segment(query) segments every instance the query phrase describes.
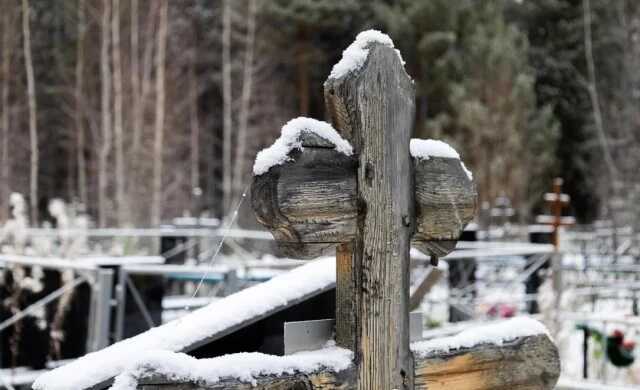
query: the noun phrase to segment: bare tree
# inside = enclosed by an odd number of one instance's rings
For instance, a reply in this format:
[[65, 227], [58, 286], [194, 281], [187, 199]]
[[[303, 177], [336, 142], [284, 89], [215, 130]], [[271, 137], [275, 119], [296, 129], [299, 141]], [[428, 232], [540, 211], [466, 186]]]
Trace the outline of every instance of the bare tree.
[[30, 25], [30, 9], [28, 0], [22, 0], [22, 15], [23, 43], [27, 80], [29, 119], [30, 152], [31, 156], [30, 169], [30, 197], [31, 219], [32, 225], [36, 225], [38, 221], [38, 184], [39, 162], [39, 151], [37, 125], [37, 106], [35, 90], [35, 84], [33, 64], [31, 48]]
[[[583, 16], [584, 34], [585, 54], [588, 76], [587, 87], [592, 106], [593, 118], [599, 142], [601, 147], [608, 173], [609, 182], [607, 186], [605, 204], [613, 227], [612, 242], [614, 248], [618, 248], [618, 241], [617, 230], [619, 225], [616, 211], [612, 204], [617, 198], [618, 193], [617, 189], [619, 173], [612, 155], [611, 149], [604, 126], [597, 83], [595, 62], [593, 52], [593, 44], [591, 24], [592, 20], [590, 0], [583, 0]], [[617, 262], [617, 254], [614, 253], [614, 262]]]
[[10, 67], [12, 51], [12, 46], [10, 42], [11, 24], [11, 17], [7, 9], [3, 14], [2, 47], [2, 66], [1, 70], [2, 74], [2, 90], [1, 95], [2, 115], [0, 120], [2, 135], [2, 141], [0, 151], [0, 181], [1, 185], [0, 190], [0, 221], [7, 218], [8, 203], [10, 191], [9, 147], [9, 133], [10, 119], [9, 112], [10, 72]]
[[[194, 35], [194, 46], [191, 52], [191, 60], [189, 66], [189, 84], [190, 128], [190, 147], [191, 151], [190, 156], [190, 160], [191, 186], [192, 194], [196, 196], [194, 203], [198, 203], [200, 183], [200, 178], [199, 163], [200, 159], [199, 138], [200, 127], [198, 111], [198, 100], [199, 90], [196, 72], [197, 56], [197, 47], [195, 43], [195, 32]], [[192, 206], [198, 206], [195, 204]]]
[[83, 89], [84, 85], [84, 44], [86, 32], [86, 5], [85, 0], [79, 0], [78, 7], [78, 32], [77, 55], [75, 71], [76, 79], [74, 95], [75, 97], [75, 123], [77, 135], [76, 160], [77, 158], [78, 191], [82, 204], [86, 206], [88, 205], [87, 171], [85, 158], [86, 138], [85, 129], [83, 123], [82, 107], [84, 99]]
[[592, 106], [595, 127], [609, 173], [614, 180], [617, 175], [617, 170], [611, 152], [608, 140], [604, 128], [597, 85], [595, 65], [592, 46], [591, 17], [591, 13], [590, 0], [583, 0], [585, 56], [588, 74], [588, 83], [587, 87], [589, 94]]
[[167, 40], [168, 19], [168, 4], [167, 0], [162, 0], [160, 8], [160, 18], [157, 39], [156, 72], [156, 101], [154, 133], [153, 172], [153, 185], [151, 219], [153, 226], [160, 223], [162, 208], [162, 189], [163, 159], [164, 126], [165, 114], [165, 56]]
[[232, 157], [232, 120], [231, 61], [230, 55], [231, 43], [231, 4], [230, 0], [223, 0], [223, 21], [222, 44], [222, 72], [223, 94], [223, 214], [229, 210], [231, 201], [232, 169], [231, 163]]
[[[139, 87], [138, 108], [134, 113], [134, 122], [132, 152], [133, 156], [138, 156], [141, 151], [142, 136], [144, 124], [145, 103], [151, 90], [151, 76], [153, 65], [153, 49], [155, 45], [155, 41], [151, 39], [155, 25], [155, 21], [158, 9], [159, 2], [147, 3], [151, 8], [148, 12], [146, 24], [146, 29], [143, 41], [145, 45], [142, 60], [142, 69], [138, 69], [142, 73], [141, 81], [139, 78]], [[139, 64], [135, 67], [139, 68]]]
[[[131, 0], [130, 7], [130, 55], [131, 59], [130, 70], [132, 96], [131, 99], [132, 125], [134, 133], [139, 132], [141, 124], [140, 101], [139, 48], [139, 7], [138, 0]], [[134, 135], [134, 141], [136, 138]]]
[[253, 75], [254, 65], [253, 63], [255, 40], [257, 0], [249, 0], [248, 8], [247, 27], [247, 34], [245, 54], [243, 70], [243, 85], [239, 118], [239, 124], [236, 148], [236, 159], [234, 175], [234, 189], [239, 194], [243, 191], [245, 174], [244, 170], [245, 156], [246, 158], [247, 133], [248, 123], [250, 115], [250, 107], [252, 92]]
[[126, 182], [124, 164], [124, 147], [123, 124], [123, 110], [122, 71], [120, 45], [120, 0], [113, 0], [112, 31], [112, 49], [113, 71], [114, 93], [114, 129], [115, 151], [115, 181], [116, 193], [117, 215], [117, 223], [119, 227], [124, 223], [128, 215], [127, 210], [125, 196], [125, 184]]
[[101, 80], [101, 123], [102, 135], [98, 166], [98, 215], [99, 225], [102, 227], [106, 226], [107, 220], [108, 161], [112, 145], [111, 103], [111, 73], [109, 64], [110, 30], [111, 8], [111, 0], [103, 1], [103, 8], [101, 26], [101, 54], [100, 58]]
[[[140, 57], [139, 44], [140, 39], [139, 32], [139, 5], [138, 0], [131, 0], [130, 7], [130, 61], [131, 105], [131, 110], [132, 146], [130, 150], [129, 179], [127, 186], [130, 194], [135, 194], [134, 188], [139, 176], [137, 162], [138, 158], [142, 120], [142, 106], [140, 100], [141, 96], [140, 83], [140, 66], [139, 61]], [[130, 199], [129, 206], [133, 204], [133, 199]]]

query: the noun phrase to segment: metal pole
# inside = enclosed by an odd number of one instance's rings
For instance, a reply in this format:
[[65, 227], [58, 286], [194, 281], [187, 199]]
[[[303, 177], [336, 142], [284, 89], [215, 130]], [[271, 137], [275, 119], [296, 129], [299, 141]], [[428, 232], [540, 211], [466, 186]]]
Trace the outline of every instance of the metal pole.
[[114, 341], [117, 342], [123, 339], [124, 335], [124, 330], [126, 310], [126, 282], [127, 274], [126, 267], [123, 266], [118, 268], [118, 279], [117, 283], [115, 287], [115, 295], [117, 307], [116, 308], [116, 317], [115, 324]]
[[590, 333], [589, 328], [585, 325], [584, 329], [583, 330], [583, 377], [584, 379], [588, 379], [588, 353], [589, 339]]
[[128, 287], [131, 292], [133, 297], [143, 316], [149, 328], [153, 328], [155, 325], [152, 317], [148, 310], [140, 293], [133, 283], [131, 279], [126, 275], [126, 282]]
[[109, 269], [98, 269], [95, 274], [95, 280], [92, 286], [92, 295], [90, 313], [89, 331], [87, 341], [87, 350], [90, 352], [96, 351], [109, 345], [109, 338], [111, 314], [112, 298], [113, 270]]

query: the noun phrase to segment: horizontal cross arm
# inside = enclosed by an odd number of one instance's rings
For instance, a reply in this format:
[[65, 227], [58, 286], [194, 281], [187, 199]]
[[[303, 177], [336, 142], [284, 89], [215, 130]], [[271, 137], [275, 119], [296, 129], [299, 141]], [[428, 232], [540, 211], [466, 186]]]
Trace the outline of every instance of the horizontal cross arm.
[[576, 221], [575, 217], [570, 217], [570, 216], [558, 218], [554, 216], [550, 215], [541, 215], [536, 217], [536, 222], [540, 224], [548, 224], [553, 225], [557, 224], [559, 226], [568, 226], [575, 225]]
[[550, 193], [546, 193], [544, 196], [544, 200], [547, 202], [558, 202], [558, 201], [564, 204], [568, 204], [570, 201], [570, 196], [567, 194], [561, 193], [563, 194]]
[[[254, 178], [251, 190], [252, 206], [259, 222], [271, 231], [284, 255], [297, 258], [312, 258], [320, 256], [340, 243], [350, 242], [356, 235], [357, 216], [363, 211], [357, 195], [357, 158], [339, 152], [303, 135], [302, 142], [304, 149], [291, 152], [290, 160]], [[442, 257], [451, 251], [465, 226], [475, 215], [477, 196], [475, 186], [458, 159], [432, 157], [428, 159], [413, 159], [415, 207], [415, 231], [412, 241], [415, 247], [431, 255]]]

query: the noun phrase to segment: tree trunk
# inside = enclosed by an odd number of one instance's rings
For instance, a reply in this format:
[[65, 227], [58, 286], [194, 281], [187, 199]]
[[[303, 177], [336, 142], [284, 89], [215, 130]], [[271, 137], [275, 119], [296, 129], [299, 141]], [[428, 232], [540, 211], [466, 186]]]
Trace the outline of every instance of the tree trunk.
[[114, 127], [115, 149], [115, 181], [116, 193], [117, 215], [117, 225], [122, 226], [126, 221], [128, 213], [125, 196], [125, 185], [126, 181], [124, 163], [123, 114], [122, 70], [120, 44], [120, 0], [113, 0], [112, 31], [113, 70], [114, 92]]
[[111, 100], [111, 86], [112, 86], [109, 62], [110, 31], [111, 1], [104, 1], [101, 25], [101, 58], [100, 62], [101, 76], [101, 119], [102, 136], [99, 154], [98, 169], [98, 216], [99, 224], [102, 228], [107, 225], [108, 170], [108, 163], [112, 140], [112, 130], [110, 106]]
[[160, 16], [159, 27], [157, 35], [156, 75], [156, 99], [155, 114], [154, 137], [153, 168], [153, 185], [151, 219], [153, 225], [156, 226], [160, 223], [162, 208], [162, 189], [163, 159], [164, 128], [165, 110], [165, 57], [167, 38], [167, 24], [168, 4], [167, 0], [162, 0], [160, 7]]
[[227, 212], [231, 206], [231, 190], [232, 168], [231, 164], [232, 140], [232, 118], [231, 65], [230, 53], [231, 39], [231, 4], [230, 0], [223, 0], [223, 21], [222, 44], [222, 71], [223, 93], [223, 214]]
[[141, 115], [139, 111], [140, 107], [140, 102], [139, 47], [139, 18], [138, 13], [139, 9], [138, 0], [131, 0], [130, 9], [130, 53], [131, 61], [130, 66], [131, 88], [132, 92], [131, 101], [132, 125], [134, 145], [139, 144], [139, 138]]
[[236, 148], [236, 156], [235, 171], [233, 176], [234, 180], [234, 191], [240, 196], [244, 188], [245, 177], [244, 166], [246, 155], [246, 142], [252, 92], [253, 74], [253, 65], [255, 38], [257, 4], [257, 0], [249, 0], [249, 5], [247, 25], [247, 37], [244, 64], [243, 85], [239, 121], [238, 136]]
[[30, 152], [31, 156], [30, 171], [30, 195], [31, 223], [35, 226], [38, 222], [38, 184], [39, 162], [39, 151], [37, 127], [37, 105], [35, 91], [35, 86], [34, 73], [31, 49], [30, 34], [30, 9], [28, 0], [22, 0], [22, 16], [23, 38], [23, 43], [25, 62], [27, 77], [29, 120]]
[[300, 115], [304, 116], [308, 115], [310, 107], [310, 91], [308, 53], [308, 35], [305, 26], [299, 26], [298, 31], [298, 41], [296, 49], [297, 76], [298, 78], [298, 89], [299, 107]]
[[592, 105], [594, 121], [601, 147], [603, 152], [604, 158], [611, 180], [615, 183], [617, 176], [617, 170], [613, 160], [608, 140], [604, 128], [599, 99], [595, 69], [595, 63], [593, 55], [592, 46], [591, 17], [590, 0], [583, 0], [584, 22], [584, 32], [585, 56], [588, 72], [588, 90]]
[[8, 202], [11, 190], [10, 177], [9, 140], [9, 130], [10, 122], [9, 107], [10, 77], [10, 68], [12, 49], [9, 38], [10, 34], [10, 26], [11, 18], [8, 9], [4, 11], [3, 18], [2, 43], [2, 77], [2, 90], [1, 94], [2, 116], [0, 120], [2, 141], [0, 151], [0, 221], [8, 220], [8, 211], [9, 207]]
[[86, 4], [85, 0], [79, 0], [78, 7], [78, 40], [76, 66], [75, 73], [76, 73], [75, 98], [75, 121], [77, 136], [76, 161], [77, 159], [78, 191], [81, 203], [86, 207], [88, 204], [88, 198], [87, 177], [85, 153], [86, 144], [85, 131], [82, 121], [82, 106], [84, 98], [83, 92], [84, 76], [84, 50], [85, 32], [86, 28], [85, 23], [85, 11]]
[[597, 82], [595, 64], [592, 47], [591, 14], [590, 0], [583, 0], [583, 10], [585, 58], [587, 64], [588, 78], [588, 90], [593, 112], [593, 118], [596, 130], [608, 172], [609, 183], [607, 193], [607, 209], [612, 223], [613, 239], [613, 262], [617, 264], [617, 232], [618, 226], [617, 215], [617, 211], [613, 206], [618, 194], [617, 187], [620, 183], [617, 181], [620, 179], [618, 170], [614, 161], [603, 123], [603, 117], [601, 111]]
[[[132, 148], [130, 154], [135, 157], [132, 179], [132, 190], [136, 191], [136, 210], [148, 207], [147, 191], [139, 190], [140, 183], [146, 183], [147, 174], [146, 170], [149, 166], [149, 159], [142, 157], [144, 153], [144, 149], [142, 143], [142, 138], [146, 130], [145, 116], [147, 111], [147, 102], [152, 88], [151, 77], [153, 66], [153, 53], [156, 43], [154, 37], [159, 7], [160, 2], [155, 1], [145, 3], [148, 7], [145, 26], [146, 26], [142, 41], [144, 45], [144, 50], [142, 54], [142, 62], [135, 66], [139, 66], [136, 78], [139, 83], [137, 103], [137, 108], [134, 112], [134, 123]], [[138, 11], [136, 11], [135, 25], [139, 25], [139, 21], [137, 17]], [[138, 32], [135, 39], [139, 44], [139, 28]]]
[[129, 172], [127, 186], [129, 193], [130, 220], [138, 221], [139, 214], [132, 211], [138, 209], [138, 205], [137, 201], [139, 192], [136, 185], [139, 181], [139, 148], [142, 123], [142, 108], [140, 100], [141, 96], [140, 83], [140, 62], [139, 39], [139, 5], [138, 0], [131, 0], [130, 5], [130, 72], [131, 94], [131, 107], [130, 116], [131, 136], [132, 144], [129, 153], [128, 168]]
[[196, 73], [197, 59], [197, 45], [194, 32], [194, 45], [192, 52], [189, 68], [189, 95], [190, 117], [190, 147], [191, 151], [190, 158], [190, 167], [192, 203], [193, 214], [198, 217], [199, 209], [199, 203], [201, 198], [200, 187], [200, 178], [199, 163], [200, 159], [199, 136], [200, 127], [199, 118], [198, 107], [199, 87]]

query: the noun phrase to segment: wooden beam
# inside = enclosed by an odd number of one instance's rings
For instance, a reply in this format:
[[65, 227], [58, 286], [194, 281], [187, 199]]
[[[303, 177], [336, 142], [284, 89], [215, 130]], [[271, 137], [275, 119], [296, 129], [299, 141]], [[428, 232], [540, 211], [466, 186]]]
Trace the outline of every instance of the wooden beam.
[[501, 345], [491, 344], [483, 344], [470, 348], [464, 348], [446, 353], [436, 352], [416, 359], [415, 389], [442, 390], [478, 390], [501, 389], [526, 390], [549, 390], [554, 388], [560, 374], [560, 363], [557, 349], [547, 335], [537, 335], [519, 338]]
[[[251, 190], [251, 202], [258, 221], [271, 231], [285, 256], [297, 258], [315, 258], [341, 244], [355, 240], [357, 219], [360, 209], [357, 193], [357, 159], [334, 150], [333, 145], [310, 133], [304, 131], [301, 140], [304, 151], [293, 151], [288, 162], [271, 168], [268, 172], [255, 177]], [[416, 232], [412, 238], [412, 245], [429, 255], [444, 256], [452, 250], [463, 229], [475, 214], [477, 194], [474, 184], [467, 176], [458, 159], [433, 157], [428, 160], [411, 159], [415, 170], [415, 188]]]
[[[522, 390], [549, 390], [553, 389], [560, 375], [560, 363], [557, 349], [547, 335], [536, 335], [517, 338], [501, 345], [491, 344], [484, 344], [448, 352], [435, 352], [421, 356], [419, 351], [415, 351], [415, 389], [432, 390], [494, 390], [499, 389]], [[155, 376], [142, 380], [138, 388], [142, 390], [178, 390], [265, 389], [275, 390], [338, 389], [355, 389], [356, 369], [353, 367], [342, 372], [322, 371], [308, 374], [296, 373], [277, 376], [265, 375], [256, 379], [256, 387], [249, 383], [227, 378], [215, 383], [176, 382], [159, 376]]]
[[412, 311], [417, 310], [426, 295], [439, 280], [444, 273], [443, 271], [437, 268], [431, 268], [425, 275], [413, 293], [410, 297], [409, 310]]
[[355, 314], [356, 303], [354, 302], [355, 292], [358, 287], [358, 282], [354, 266], [354, 250], [352, 242], [338, 245], [336, 252], [336, 318], [343, 319], [336, 322], [336, 340], [337, 344], [353, 351], [357, 349], [356, 337], [355, 336], [357, 329], [353, 328], [356, 325]]
[[[348, 329], [352, 335], [338, 335], [338, 340], [349, 340], [347, 348], [356, 343], [357, 388], [369, 390], [384, 389], [413, 389], [413, 359], [409, 349], [409, 251], [411, 237], [415, 229], [414, 187], [413, 166], [409, 150], [409, 141], [414, 128], [415, 96], [414, 85], [394, 49], [378, 43], [371, 43], [368, 56], [361, 69], [336, 79], [329, 78], [325, 84], [325, 94], [328, 102], [343, 102], [347, 116], [333, 122], [351, 144], [358, 159], [357, 178], [357, 198], [360, 209], [353, 249], [353, 267], [355, 274], [344, 279], [353, 278], [356, 282], [355, 291], [353, 285], [343, 286], [337, 283], [337, 289], [348, 288], [355, 302], [354, 316], [336, 318], [338, 330]], [[355, 321], [352, 325], [344, 322]]]
[[213, 384], [190, 382], [176, 382], [160, 376], [153, 377], [143, 380], [138, 387], [139, 390], [223, 390], [227, 389], [240, 390], [321, 390], [335, 389], [338, 390], [354, 388], [354, 370], [347, 370], [338, 373], [327, 371], [305, 374], [300, 373], [288, 374], [276, 377], [266, 375], [256, 379], [255, 384], [243, 382], [233, 379], [225, 379]]

